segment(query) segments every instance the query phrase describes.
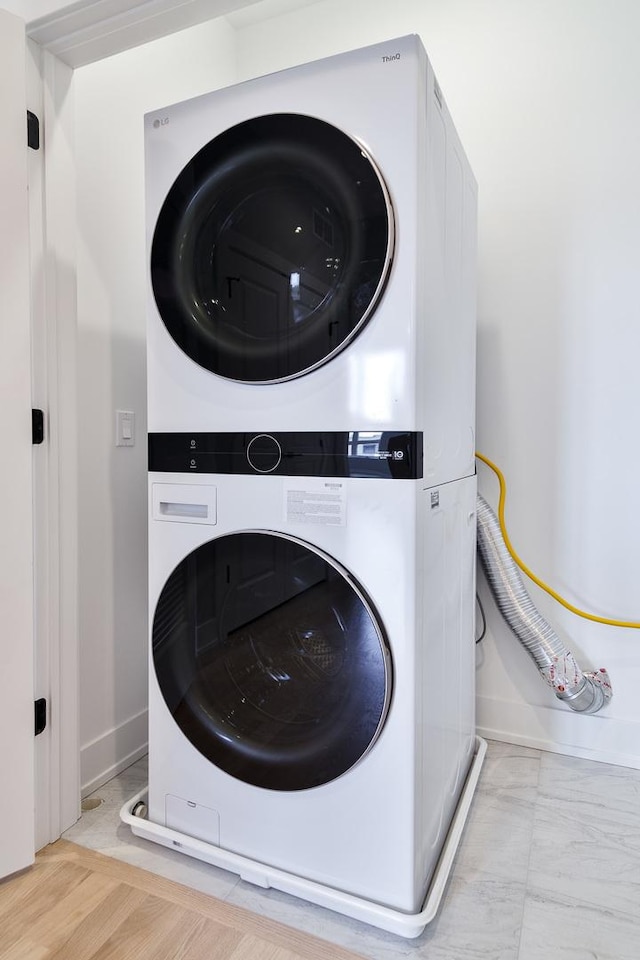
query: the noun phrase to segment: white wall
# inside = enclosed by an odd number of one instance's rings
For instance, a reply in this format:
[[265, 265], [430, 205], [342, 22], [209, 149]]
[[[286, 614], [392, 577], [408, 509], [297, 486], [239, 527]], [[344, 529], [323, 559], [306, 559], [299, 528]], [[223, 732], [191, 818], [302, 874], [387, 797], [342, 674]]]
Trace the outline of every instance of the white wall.
[[[640, 383], [636, 370], [640, 335], [640, 223], [637, 172], [640, 167], [640, 68], [634, 42], [640, 30], [640, 6], [632, 0], [368, 0], [364, 17], [362, 0], [322, 0], [295, 11], [251, 24], [240, 13], [75, 71], [78, 141], [81, 521], [80, 525], [83, 783], [91, 782], [129, 753], [144, 724], [146, 613], [144, 602], [144, 273], [141, 115], [145, 110], [247, 77], [413, 31], [422, 35], [480, 186], [478, 447], [504, 467], [510, 486], [508, 519], [513, 541], [530, 564], [575, 602], [598, 612], [639, 619], [640, 530], [631, 495], [640, 457], [635, 439]], [[483, 733], [640, 767], [640, 635], [576, 620], [532, 586], [532, 596], [586, 668], [607, 665], [616, 691], [611, 706], [593, 718], [574, 715], [556, 701], [500, 619], [482, 586], [490, 628], [479, 655], [479, 722]], [[120, 406], [137, 411], [138, 446], [133, 450], [113, 447], [113, 411]], [[496, 483], [481, 469], [481, 490], [495, 504]]]
[[[76, 70], [74, 80], [76, 110], [78, 242], [79, 565], [79, 608], [81, 778], [84, 793], [138, 755], [146, 743], [146, 676], [147, 626], [146, 591], [146, 454], [145, 288], [143, 145], [142, 117], [147, 111], [231, 82], [235, 75], [234, 30], [223, 21], [215, 21]], [[136, 417], [136, 447], [115, 447], [115, 409], [134, 410]]]
[[[640, 69], [636, 39], [640, 34], [640, 6], [633, 0], [395, 0], [368, 0], [365, 18], [360, 0], [327, 0], [300, 11], [240, 30], [238, 37], [238, 74], [242, 78], [412, 31], [421, 34], [479, 182], [478, 448], [504, 467], [509, 483], [508, 522], [514, 543], [531, 566], [575, 603], [602, 615], [640, 619], [640, 527], [634, 499], [640, 454], [636, 440], [640, 390], [637, 362], [640, 346], [640, 194], [637, 184], [640, 161]], [[486, 734], [640, 767], [640, 636], [637, 630], [623, 630], [575, 619], [531, 584], [533, 599], [586, 668], [608, 666], [614, 685], [614, 701], [595, 718], [574, 715], [556, 701], [505, 626], [482, 588], [489, 617], [489, 632], [479, 656], [478, 724]], [[497, 485], [482, 467], [480, 488], [495, 505]]]

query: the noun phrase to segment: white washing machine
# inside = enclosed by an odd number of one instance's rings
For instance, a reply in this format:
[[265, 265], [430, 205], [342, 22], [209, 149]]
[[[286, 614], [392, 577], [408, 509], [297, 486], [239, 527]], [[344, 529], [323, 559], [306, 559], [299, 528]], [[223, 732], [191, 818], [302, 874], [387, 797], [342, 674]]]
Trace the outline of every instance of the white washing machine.
[[474, 178], [420, 40], [410, 36], [246, 82], [150, 113], [145, 119], [147, 240], [149, 253], [148, 413], [151, 432], [346, 430], [418, 431], [424, 433], [425, 477], [433, 485], [474, 473], [476, 190]]
[[[150, 449], [150, 616], [152, 635], [150, 673], [149, 823], [140, 824], [142, 835], [236, 870], [253, 883], [278, 886], [406, 935], [404, 921], [420, 910], [435, 873], [474, 754], [474, 664], [475, 476], [427, 489], [423, 477], [420, 434], [283, 433], [264, 434], [156, 435]], [[282, 883], [282, 877], [311, 882], [309, 890]], [[383, 918], [359, 910], [363, 903], [382, 908]], [[216, 849], [240, 858], [235, 862], [216, 858]], [[187, 469], [192, 458], [200, 462], [196, 476]]]
[[475, 183], [419, 38], [407, 37], [246, 83], [150, 114], [146, 119], [147, 230], [149, 255], [148, 398], [150, 493], [150, 602], [151, 638], [148, 820], [127, 820], [143, 836], [401, 934], [414, 937], [433, 916], [467, 811], [481, 756], [474, 737], [475, 395]]

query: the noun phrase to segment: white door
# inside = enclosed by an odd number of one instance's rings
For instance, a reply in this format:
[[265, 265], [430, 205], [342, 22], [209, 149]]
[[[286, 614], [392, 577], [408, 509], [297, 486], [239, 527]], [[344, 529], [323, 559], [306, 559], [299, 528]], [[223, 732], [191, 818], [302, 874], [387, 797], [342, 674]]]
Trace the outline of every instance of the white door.
[[30, 352], [29, 249], [28, 218], [25, 67], [26, 49], [23, 22], [0, 8], [0, 127], [3, 136], [0, 151], [0, 436], [2, 443], [0, 464], [0, 760], [2, 767], [2, 786], [0, 790], [0, 876], [6, 876], [30, 864], [34, 858], [34, 770], [32, 478]]

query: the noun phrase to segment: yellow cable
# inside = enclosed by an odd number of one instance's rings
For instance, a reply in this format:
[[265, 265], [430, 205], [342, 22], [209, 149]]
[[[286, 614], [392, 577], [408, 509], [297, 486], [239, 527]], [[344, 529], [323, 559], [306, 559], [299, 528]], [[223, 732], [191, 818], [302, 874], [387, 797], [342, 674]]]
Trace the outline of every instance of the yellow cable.
[[505, 517], [506, 483], [504, 476], [499, 467], [482, 454], [476, 451], [476, 457], [488, 466], [497, 476], [500, 489], [499, 495], [498, 516], [499, 524], [506, 547], [515, 562], [526, 575], [542, 589], [564, 607], [573, 613], [583, 618], [599, 623], [620, 627], [640, 629], [640, 622], [620, 620], [598, 616], [584, 611], [576, 607], [567, 601], [554, 590], [534, 574], [530, 569], [520, 558], [511, 544], [506, 528]]

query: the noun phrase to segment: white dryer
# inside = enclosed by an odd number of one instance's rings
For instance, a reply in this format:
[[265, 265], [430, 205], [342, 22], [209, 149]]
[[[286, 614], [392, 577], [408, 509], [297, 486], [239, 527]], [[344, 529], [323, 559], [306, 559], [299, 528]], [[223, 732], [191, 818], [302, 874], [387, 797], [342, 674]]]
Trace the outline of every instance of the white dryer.
[[[282, 876], [311, 882], [314, 891], [300, 894], [401, 933], [409, 916], [421, 910], [463, 788], [475, 748], [473, 607], [475, 556], [475, 476], [427, 489], [422, 474], [421, 435], [412, 433], [272, 432], [265, 434], [157, 434], [150, 446], [150, 688], [149, 819], [141, 834], [225, 866], [211, 851], [226, 851], [241, 858], [238, 871], [249, 880], [301, 892], [282, 883]], [[355, 909], [365, 901], [401, 917], [394, 927]], [[316, 891], [333, 891], [339, 899], [325, 901]]]
[[150, 432], [296, 430], [421, 431], [425, 438], [425, 478], [436, 484], [474, 473], [476, 184], [420, 40], [410, 36], [253, 80], [156, 111], [145, 117], [147, 242], [149, 254], [148, 411]]
[[475, 182], [419, 38], [408, 37], [244, 83], [146, 116], [147, 237], [149, 254], [148, 399], [150, 491], [150, 584], [149, 819], [131, 826], [149, 838], [408, 936], [419, 932], [440, 895], [477, 773], [468, 776], [474, 750], [475, 388]]

